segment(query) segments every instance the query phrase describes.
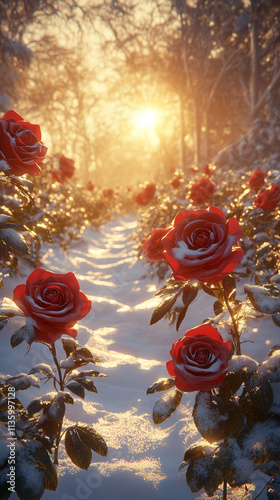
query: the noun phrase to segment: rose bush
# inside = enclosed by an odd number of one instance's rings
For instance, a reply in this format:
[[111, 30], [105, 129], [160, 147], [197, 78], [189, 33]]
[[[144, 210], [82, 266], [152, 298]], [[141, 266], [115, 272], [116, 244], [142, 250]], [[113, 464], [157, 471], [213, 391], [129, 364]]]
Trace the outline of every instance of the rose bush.
[[190, 198], [193, 202], [195, 204], [200, 205], [198, 204], [203, 204], [208, 201], [215, 192], [216, 190], [216, 185], [207, 178], [201, 178], [198, 182], [193, 185], [190, 190]]
[[164, 249], [164, 256], [173, 271], [173, 275], [176, 279], [181, 280], [197, 279], [199, 281], [211, 284], [219, 282], [224, 277], [234, 270], [239, 261], [241, 260], [244, 254], [241, 248], [232, 248], [242, 235], [242, 230], [236, 218], [231, 218], [227, 221], [222, 211], [216, 207], [210, 206], [207, 210], [201, 209], [196, 210], [182, 211], [178, 213], [173, 222], [173, 226], [169, 232], [163, 237], [162, 242]]
[[263, 172], [258, 169], [256, 169], [250, 177], [248, 181], [250, 188], [254, 189], [258, 189], [259, 188], [264, 184], [266, 175], [267, 175], [268, 171]]
[[0, 160], [4, 160], [9, 166], [14, 175], [20, 176], [25, 174], [38, 175], [41, 170], [40, 164], [44, 159], [47, 152], [47, 148], [41, 141], [41, 133], [40, 126], [25, 122], [19, 114], [12, 110], [10, 110], [0, 118]]
[[150, 237], [143, 243], [142, 248], [144, 252], [147, 259], [152, 262], [158, 262], [165, 259], [163, 253], [164, 248], [161, 239], [166, 235], [170, 228], [165, 229], [161, 228], [155, 228], [152, 232]]
[[70, 178], [74, 176], [75, 170], [74, 160], [66, 157], [62, 155], [59, 159], [59, 169], [63, 178]]
[[58, 274], [39, 268], [30, 274], [25, 284], [18, 285], [14, 290], [13, 299], [16, 304], [25, 315], [33, 319], [36, 335], [36, 341], [41, 341], [52, 344], [65, 333], [75, 338], [78, 332], [72, 327], [88, 314], [91, 308], [91, 303], [83, 292], [80, 291], [80, 287], [74, 273]]
[[155, 184], [151, 183], [149, 184], [147, 184], [144, 189], [135, 196], [135, 202], [140, 205], [145, 205], [149, 203], [152, 199], [154, 196], [156, 189], [156, 188]]
[[203, 390], [209, 390], [219, 386], [223, 381], [226, 375], [227, 369], [228, 358], [232, 345], [231, 341], [223, 341], [222, 337], [215, 328], [208, 324], [203, 324], [186, 332], [182, 338], [174, 342], [170, 352], [172, 359], [166, 364], [169, 375], [175, 379], [175, 383], [177, 388], [182, 391], [187, 392]]
[[280, 203], [280, 185], [278, 184], [272, 183], [271, 188], [269, 189], [262, 189], [258, 194], [254, 201], [254, 203], [257, 207], [261, 208], [266, 211], [270, 211], [277, 207]]

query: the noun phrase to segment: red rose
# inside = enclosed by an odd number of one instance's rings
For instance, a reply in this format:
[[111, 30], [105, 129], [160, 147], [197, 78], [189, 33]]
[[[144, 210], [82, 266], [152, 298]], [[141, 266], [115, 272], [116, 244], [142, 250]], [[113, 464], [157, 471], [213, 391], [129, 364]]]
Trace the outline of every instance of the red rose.
[[181, 178], [177, 177], [173, 179], [173, 181], [172, 179], [170, 183], [173, 188], [178, 188], [181, 184], [180, 179]]
[[9, 166], [13, 173], [18, 176], [26, 174], [37, 175], [41, 172], [41, 168], [39, 165], [44, 159], [48, 150], [41, 141], [41, 131], [39, 125], [34, 125], [24, 121], [22, 117], [14, 111], [10, 109], [0, 120], [0, 160], [4, 160]]
[[114, 190], [112, 189], [104, 189], [103, 191], [103, 195], [106, 197], [113, 197], [114, 193]]
[[203, 170], [203, 173], [206, 175], [210, 175], [214, 169], [209, 166], [211, 165], [207, 164], [206, 164]]
[[193, 202], [194, 203], [198, 205], [207, 202], [215, 192], [216, 190], [216, 185], [207, 178], [201, 178], [199, 182], [193, 185], [190, 191], [190, 198]]
[[142, 248], [144, 251], [146, 257], [149, 261], [153, 262], [157, 262], [163, 260], [164, 260], [163, 250], [164, 250], [162, 242], [162, 237], [166, 235], [170, 228], [165, 229], [161, 228], [157, 228], [152, 231], [151, 235], [142, 246]]
[[86, 188], [88, 191], [93, 191], [94, 187], [94, 185], [90, 179], [87, 183]]
[[74, 160], [71, 159], [64, 156], [61, 156], [59, 159], [59, 168], [63, 177], [67, 178], [71, 178], [74, 174], [75, 171]]
[[230, 218], [227, 222], [224, 214], [219, 208], [211, 206], [206, 210], [196, 210], [182, 211], [178, 213], [174, 220], [172, 229], [163, 237], [162, 242], [165, 250], [164, 253], [165, 258], [172, 269], [175, 278], [181, 280], [196, 279], [199, 281], [212, 284], [216, 283], [235, 269], [236, 266], [243, 256], [243, 252], [241, 248], [232, 249], [232, 247], [242, 235], [242, 230], [236, 218]]
[[174, 343], [170, 352], [172, 359], [167, 364], [167, 369], [171, 377], [175, 377], [175, 383], [177, 388], [182, 391], [187, 392], [203, 390], [209, 390], [219, 386], [223, 381], [226, 375], [228, 356], [232, 346], [230, 341], [224, 342], [222, 338], [215, 328], [208, 324], [203, 324], [186, 332], [185, 335]]
[[77, 322], [88, 314], [91, 308], [91, 303], [80, 289], [79, 284], [74, 274], [70, 272], [66, 274], [58, 274], [38, 268], [30, 274], [26, 282], [26, 285], [22, 284], [17, 286], [14, 291], [13, 300], [25, 315], [32, 318], [35, 322], [36, 340], [52, 344], [65, 333], [75, 338], [78, 332], [72, 328]]
[[271, 188], [269, 189], [262, 189], [258, 194], [254, 201], [254, 204], [258, 207], [262, 208], [263, 210], [268, 211], [272, 210], [277, 207], [280, 203], [280, 185], [278, 184], [272, 183]]
[[148, 184], [144, 189], [144, 190], [139, 193], [135, 196], [135, 202], [140, 205], [145, 205], [149, 203], [154, 196], [156, 188], [155, 184]]
[[249, 179], [248, 181], [249, 185], [252, 189], [257, 189], [261, 187], [264, 184], [264, 180], [268, 172], [269, 171], [262, 172], [258, 169], [256, 169]]

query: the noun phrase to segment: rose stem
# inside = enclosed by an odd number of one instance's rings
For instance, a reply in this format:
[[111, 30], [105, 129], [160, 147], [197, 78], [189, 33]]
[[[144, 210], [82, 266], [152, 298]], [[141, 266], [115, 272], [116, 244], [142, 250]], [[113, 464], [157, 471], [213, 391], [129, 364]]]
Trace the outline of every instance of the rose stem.
[[237, 323], [235, 319], [234, 314], [229, 302], [228, 296], [225, 289], [222, 284], [222, 286], [223, 292], [226, 305], [232, 320], [234, 332], [235, 334], [235, 339], [236, 353], [237, 355], [241, 355], [240, 336], [239, 336]]
[[223, 500], [227, 500], [227, 482], [228, 481], [224, 480], [223, 485]]
[[[53, 356], [54, 361], [58, 371], [59, 377], [60, 390], [64, 392], [63, 377], [62, 379], [61, 369], [59, 363], [57, 359], [56, 352], [55, 344], [50, 345], [50, 350]], [[59, 423], [58, 431], [57, 432], [55, 448], [54, 453], [54, 457], [53, 461], [57, 466], [58, 462], [58, 449], [60, 441], [62, 428], [63, 418], [62, 418]]]

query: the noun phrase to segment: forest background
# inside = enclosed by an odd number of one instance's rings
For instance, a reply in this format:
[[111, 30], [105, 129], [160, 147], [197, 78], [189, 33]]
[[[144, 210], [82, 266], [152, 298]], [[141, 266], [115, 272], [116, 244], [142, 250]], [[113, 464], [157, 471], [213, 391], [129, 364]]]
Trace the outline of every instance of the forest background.
[[[273, 145], [279, 143], [280, 127], [279, 58], [280, 36], [280, 6], [278, 0], [196, 0], [190, 1], [96, 0], [0, 0], [0, 113], [13, 108], [27, 120], [40, 124], [44, 143], [48, 146], [48, 156], [54, 159], [61, 154], [74, 159], [79, 178], [106, 187], [113, 187], [154, 180], [169, 174], [170, 170], [180, 166], [187, 173], [192, 165], [199, 167], [216, 158], [218, 153], [231, 144], [239, 145], [239, 167], [250, 165], [257, 155], [269, 156], [273, 150]], [[258, 148], [249, 147], [239, 139], [258, 130]]]

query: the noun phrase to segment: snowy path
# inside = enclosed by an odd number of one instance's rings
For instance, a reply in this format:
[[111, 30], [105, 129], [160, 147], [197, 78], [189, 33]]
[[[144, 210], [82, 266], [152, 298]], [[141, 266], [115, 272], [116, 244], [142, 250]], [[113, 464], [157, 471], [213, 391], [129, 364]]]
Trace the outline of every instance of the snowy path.
[[[177, 473], [186, 448], [200, 437], [195, 428], [191, 415], [195, 394], [185, 394], [182, 403], [176, 412], [164, 423], [155, 427], [151, 416], [154, 402], [160, 394], [146, 396], [146, 389], [158, 378], [168, 376], [165, 366], [173, 340], [183, 335], [186, 330], [201, 323], [205, 317], [213, 315], [211, 298], [198, 295], [178, 333], [163, 320], [150, 328], [150, 318], [155, 305], [154, 292], [160, 287], [160, 283], [152, 283], [142, 261], [138, 261], [129, 236], [136, 227], [136, 222], [133, 218], [123, 217], [107, 224], [98, 230], [87, 229], [83, 239], [71, 246], [67, 255], [57, 246], [45, 246], [42, 267], [55, 272], [74, 272], [84, 293], [93, 301], [91, 313], [79, 323], [77, 340], [104, 361], [98, 368], [109, 376], [95, 380], [99, 394], [86, 393], [85, 401], [75, 397], [75, 406], [68, 405], [65, 422], [66, 427], [78, 422], [92, 425], [105, 439], [109, 448], [108, 456], [103, 458], [93, 453], [93, 462], [87, 471], [81, 471], [68, 460], [62, 444], [59, 454], [59, 480], [56, 492], [45, 491], [43, 500], [81, 500], [85, 499], [106, 500], [173, 500], [207, 498], [203, 493], [192, 494], [186, 483], [184, 470]], [[4, 352], [1, 372], [8, 373], [27, 371], [38, 362], [50, 362], [47, 350], [41, 344], [33, 344], [29, 354], [24, 358], [26, 346], [21, 345], [12, 351], [9, 345], [10, 331], [15, 331], [15, 319], [5, 331]], [[5, 295], [11, 297], [14, 286], [24, 280], [18, 279], [5, 285]], [[256, 481], [256, 491], [260, 491], [266, 480], [259, 477]], [[38, 397], [38, 389], [26, 390], [30, 397]], [[241, 498], [245, 494], [243, 489], [230, 498]], [[64, 355], [58, 340], [57, 345], [59, 355]], [[43, 387], [47, 392], [53, 389]]]

